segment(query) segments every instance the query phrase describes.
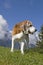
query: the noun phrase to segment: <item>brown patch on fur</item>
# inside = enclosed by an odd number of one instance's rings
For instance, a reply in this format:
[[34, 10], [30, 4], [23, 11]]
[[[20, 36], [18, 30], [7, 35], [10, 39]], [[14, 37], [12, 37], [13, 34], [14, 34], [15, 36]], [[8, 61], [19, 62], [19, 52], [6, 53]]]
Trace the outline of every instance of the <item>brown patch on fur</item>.
[[23, 32], [24, 26], [24, 25], [29, 24], [33, 25], [32, 24], [30, 21], [26, 20], [24, 21], [23, 21], [19, 23], [17, 23], [14, 27], [12, 31], [12, 35], [14, 35], [20, 33], [22, 30]]

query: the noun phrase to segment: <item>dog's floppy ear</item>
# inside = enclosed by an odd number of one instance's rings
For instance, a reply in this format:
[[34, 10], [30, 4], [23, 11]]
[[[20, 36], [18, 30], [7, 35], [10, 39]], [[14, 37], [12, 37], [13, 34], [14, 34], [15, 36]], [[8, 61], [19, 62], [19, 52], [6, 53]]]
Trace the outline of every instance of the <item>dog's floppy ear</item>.
[[26, 31], [26, 23], [24, 26], [24, 31]]
[[22, 25], [19, 27], [23, 29], [21, 30], [24, 31], [26, 30], [26, 25]]

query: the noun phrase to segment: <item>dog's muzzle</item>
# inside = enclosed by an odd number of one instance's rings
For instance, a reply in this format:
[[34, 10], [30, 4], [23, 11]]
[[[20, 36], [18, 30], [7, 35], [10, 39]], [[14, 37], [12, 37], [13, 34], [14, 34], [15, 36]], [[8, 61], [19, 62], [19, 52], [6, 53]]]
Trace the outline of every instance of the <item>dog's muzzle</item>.
[[32, 26], [30, 27], [25, 30], [24, 29], [24, 34], [32, 34], [38, 30], [33, 26]]
[[28, 33], [32, 34], [38, 30], [33, 26], [28, 29]]

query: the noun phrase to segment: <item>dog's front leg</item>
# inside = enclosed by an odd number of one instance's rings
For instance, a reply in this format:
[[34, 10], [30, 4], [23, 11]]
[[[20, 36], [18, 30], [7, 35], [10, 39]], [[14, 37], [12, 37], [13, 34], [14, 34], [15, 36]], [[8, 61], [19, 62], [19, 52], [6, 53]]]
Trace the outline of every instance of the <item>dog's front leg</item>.
[[24, 42], [21, 42], [21, 53], [24, 54]]
[[14, 46], [14, 37], [12, 37], [12, 41], [11, 45], [12, 43], [11, 48], [11, 52], [13, 52]]

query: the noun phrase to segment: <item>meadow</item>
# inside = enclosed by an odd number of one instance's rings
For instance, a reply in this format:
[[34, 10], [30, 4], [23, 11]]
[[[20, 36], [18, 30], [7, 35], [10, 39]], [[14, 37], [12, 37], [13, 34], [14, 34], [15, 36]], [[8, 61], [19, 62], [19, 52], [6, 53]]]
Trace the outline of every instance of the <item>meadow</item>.
[[0, 65], [43, 65], [43, 49], [36, 48], [27, 50], [25, 50], [25, 54], [23, 56], [20, 52], [20, 50], [14, 50], [14, 52], [12, 53], [10, 52], [10, 48], [2, 47], [0, 45]]

